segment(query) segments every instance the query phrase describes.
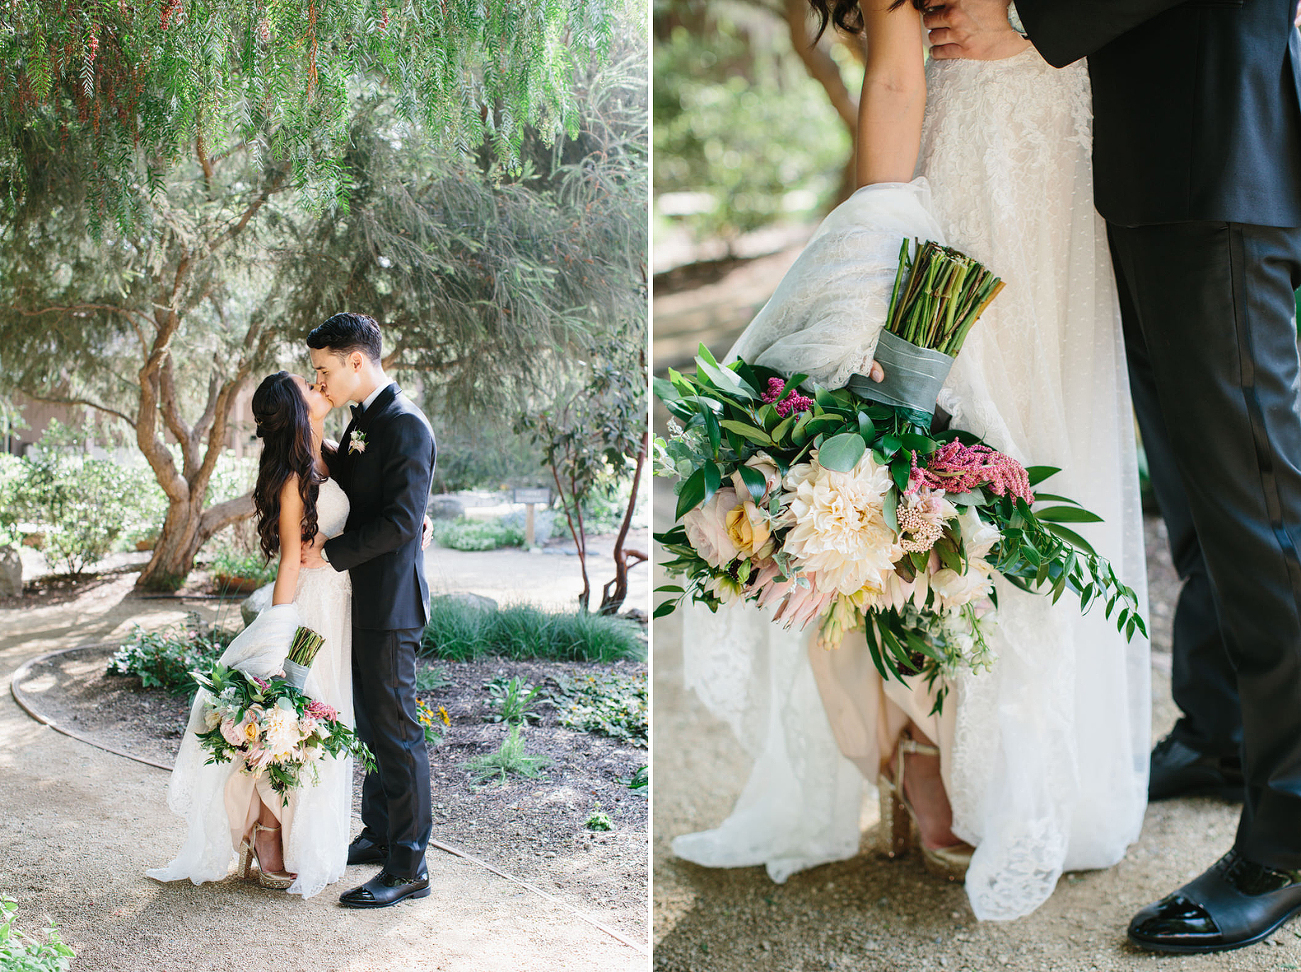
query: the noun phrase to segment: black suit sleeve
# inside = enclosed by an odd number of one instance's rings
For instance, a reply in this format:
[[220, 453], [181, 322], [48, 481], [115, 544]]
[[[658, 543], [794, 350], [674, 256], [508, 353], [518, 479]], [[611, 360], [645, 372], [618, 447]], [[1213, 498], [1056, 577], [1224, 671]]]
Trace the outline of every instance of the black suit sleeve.
[[1047, 62], [1059, 68], [1092, 54], [1118, 37], [1165, 11], [1179, 5], [1184, 0], [1016, 0], [1017, 9], [1030, 41]]
[[399, 414], [386, 430], [385, 455], [382, 470], [382, 501], [380, 515], [354, 530], [349, 530], [325, 543], [324, 548], [329, 563], [338, 571], [345, 571], [383, 554], [391, 552], [421, 536], [432, 476], [433, 440], [428, 428], [415, 414]]

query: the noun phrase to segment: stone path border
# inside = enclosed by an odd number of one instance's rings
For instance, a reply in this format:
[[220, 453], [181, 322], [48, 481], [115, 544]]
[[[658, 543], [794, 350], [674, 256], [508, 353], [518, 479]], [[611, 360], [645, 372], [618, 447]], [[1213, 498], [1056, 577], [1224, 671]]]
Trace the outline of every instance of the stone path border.
[[[100, 650], [114, 646], [114, 642], [97, 642], [53, 651], [28, 660], [15, 671], [11, 681], [11, 694], [21, 709], [37, 722], [78, 741], [99, 749], [170, 773], [173, 767], [123, 751], [63, 725], [41, 711], [21, 687], [35, 666], [64, 655]], [[649, 955], [648, 949], [577, 909], [563, 900], [530, 883], [509, 874], [482, 860], [456, 847], [431, 839], [428, 845], [474, 864], [569, 911], [575, 916], [643, 955]]]

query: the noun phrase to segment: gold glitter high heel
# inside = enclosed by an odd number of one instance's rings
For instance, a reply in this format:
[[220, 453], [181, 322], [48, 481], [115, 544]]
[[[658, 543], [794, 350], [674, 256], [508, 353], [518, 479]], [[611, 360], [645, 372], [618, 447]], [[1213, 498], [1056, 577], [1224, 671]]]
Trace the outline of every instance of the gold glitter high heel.
[[905, 734], [901, 734], [897, 747], [893, 779], [885, 773], [878, 774], [878, 785], [880, 808], [880, 821], [877, 840], [878, 848], [885, 856], [892, 858], [903, 856], [911, 849], [920, 848], [926, 868], [930, 872], [953, 881], [964, 880], [974, 848], [963, 842], [940, 848], [928, 848], [921, 839], [916, 813], [905, 795], [904, 780], [907, 753], [939, 756], [938, 748], [917, 742]]

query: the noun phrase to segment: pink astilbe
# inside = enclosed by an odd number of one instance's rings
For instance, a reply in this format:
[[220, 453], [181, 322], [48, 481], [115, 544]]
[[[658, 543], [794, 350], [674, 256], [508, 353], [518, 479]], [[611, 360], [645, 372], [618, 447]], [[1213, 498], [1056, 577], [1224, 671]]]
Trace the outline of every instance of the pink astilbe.
[[801, 395], [793, 388], [784, 399], [778, 400], [785, 385], [785, 381], [777, 377], [769, 378], [768, 390], [761, 395], [761, 399], [766, 403], [773, 404], [778, 415], [784, 418], [793, 412], [807, 411], [814, 406], [814, 400], [806, 396]]
[[981, 444], [966, 446], [955, 439], [935, 452], [924, 469], [917, 465], [916, 453], [913, 454], [910, 484], [905, 493], [909, 495], [924, 487], [942, 490], [949, 494], [969, 492], [979, 487], [988, 486], [995, 495], [1002, 496], [1010, 494], [1033, 504], [1034, 498], [1025, 468], [1012, 458]]
[[333, 722], [337, 720], [337, 713], [336, 709], [329, 705], [318, 700], [314, 700], [306, 706], [305, 712], [310, 716], [320, 720]]

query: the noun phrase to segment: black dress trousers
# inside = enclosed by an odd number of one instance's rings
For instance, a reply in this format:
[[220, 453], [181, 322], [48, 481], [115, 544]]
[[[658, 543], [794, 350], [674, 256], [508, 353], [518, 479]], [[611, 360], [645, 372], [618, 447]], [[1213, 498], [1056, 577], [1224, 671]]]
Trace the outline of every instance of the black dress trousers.
[[1282, 869], [1301, 869], [1301, 363], [1298, 359], [1294, 293], [1301, 285], [1301, 229], [1208, 221], [1108, 227], [1122, 308], [1134, 399], [1156, 489], [1181, 574], [1188, 578], [1176, 615], [1176, 689], [1182, 709], [1199, 714], [1181, 728], [1213, 749], [1229, 746], [1241, 714], [1241, 743], [1246, 795], [1235, 847], [1250, 860]]

